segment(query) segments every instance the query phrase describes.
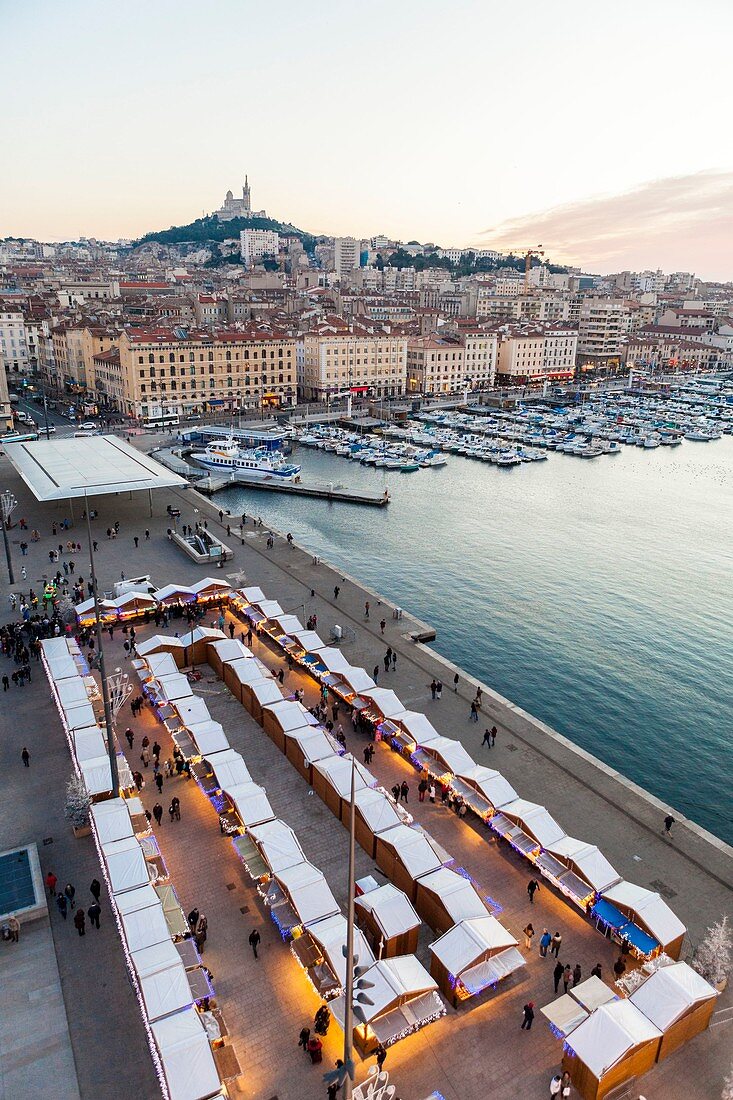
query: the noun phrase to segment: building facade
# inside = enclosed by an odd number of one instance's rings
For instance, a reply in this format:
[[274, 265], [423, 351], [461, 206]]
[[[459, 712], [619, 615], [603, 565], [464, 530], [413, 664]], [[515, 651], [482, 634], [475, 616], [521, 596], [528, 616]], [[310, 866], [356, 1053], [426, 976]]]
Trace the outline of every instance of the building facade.
[[503, 385], [527, 385], [540, 384], [546, 381], [566, 381], [573, 378], [577, 351], [577, 334], [573, 329], [547, 326], [534, 328], [514, 326], [503, 326], [499, 333], [499, 343], [496, 381]]
[[578, 336], [578, 365], [582, 371], [595, 369], [610, 370], [618, 369], [622, 362], [624, 353], [624, 338], [628, 330], [629, 312], [625, 303], [609, 299], [586, 298], [580, 302]]
[[270, 230], [254, 229], [245, 229], [240, 232], [240, 245], [242, 259], [246, 265], [251, 265], [261, 260], [266, 256], [277, 258], [279, 250], [279, 233]]
[[334, 243], [334, 266], [338, 280], [347, 280], [353, 271], [360, 267], [360, 241], [352, 237], [337, 237]]
[[323, 325], [305, 334], [299, 339], [298, 383], [301, 396], [307, 400], [323, 400], [331, 395], [348, 391], [367, 392], [376, 397], [395, 397], [405, 394], [407, 374], [407, 341], [405, 337], [372, 332], [364, 327], [340, 325]]

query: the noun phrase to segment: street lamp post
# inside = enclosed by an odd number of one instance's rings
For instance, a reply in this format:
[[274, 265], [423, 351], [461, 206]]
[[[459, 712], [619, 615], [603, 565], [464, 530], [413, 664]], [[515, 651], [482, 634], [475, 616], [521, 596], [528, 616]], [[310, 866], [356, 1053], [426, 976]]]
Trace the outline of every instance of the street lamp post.
[[7, 530], [11, 513], [17, 505], [17, 501], [12, 492], [6, 489], [0, 497], [0, 506], [2, 517], [2, 527], [9, 579], [9, 584], [14, 584], [15, 582]]
[[110, 766], [112, 790], [115, 797], [119, 795], [119, 778], [115, 740], [115, 726], [116, 716], [113, 712], [110, 696], [110, 686], [106, 675], [97, 585], [94, 561], [94, 554], [88, 501], [86, 491], [84, 497], [91, 579], [95, 618], [95, 632], [104, 709], [105, 725], [107, 735], [108, 753]]

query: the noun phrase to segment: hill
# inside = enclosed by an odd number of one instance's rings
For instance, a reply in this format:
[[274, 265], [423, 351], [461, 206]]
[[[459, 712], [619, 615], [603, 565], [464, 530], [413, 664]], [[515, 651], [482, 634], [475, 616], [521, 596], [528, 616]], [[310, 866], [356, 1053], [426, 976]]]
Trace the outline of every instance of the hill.
[[275, 231], [284, 236], [298, 236], [308, 252], [313, 249], [314, 241], [313, 236], [291, 225], [269, 218], [238, 218], [222, 221], [215, 214], [181, 226], [173, 226], [168, 229], [150, 232], [136, 241], [135, 246], [154, 242], [164, 245], [220, 243], [227, 239], [238, 238], [241, 230], [249, 228]]

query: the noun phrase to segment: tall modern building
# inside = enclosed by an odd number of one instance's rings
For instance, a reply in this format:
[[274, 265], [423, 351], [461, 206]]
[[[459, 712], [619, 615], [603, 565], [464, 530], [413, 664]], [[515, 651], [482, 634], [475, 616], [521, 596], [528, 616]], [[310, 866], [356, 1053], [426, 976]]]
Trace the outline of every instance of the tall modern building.
[[359, 268], [360, 264], [360, 250], [361, 242], [353, 237], [341, 237], [335, 239], [334, 264], [336, 273], [339, 280], [347, 280], [351, 272]]
[[578, 363], [581, 369], [617, 369], [621, 362], [624, 344], [624, 337], [628, 330], [629, 311], [625, 303], [609, 299], [587, 298], [581, 302], [577, 345]]
[[279, 233], [270, 230], [246, 229], [241, 231], [240, 238], [241, 255], [245, 264], [249, 265], [256, 262], [266, 256], [271, 256], [277, 258], [279, 249]]

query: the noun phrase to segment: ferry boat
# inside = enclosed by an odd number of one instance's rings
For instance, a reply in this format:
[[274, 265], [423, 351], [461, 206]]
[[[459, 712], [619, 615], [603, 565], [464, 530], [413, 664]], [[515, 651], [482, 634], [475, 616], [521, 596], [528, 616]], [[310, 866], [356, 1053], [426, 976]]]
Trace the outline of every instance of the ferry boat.
[[193, 452], [190, 457], [199, 464], [213, 471], [224, 473], [235, 473], [251, 479], [275, 479], [283, 481], [293, 481], [300, 472], [302, 466], [287, 462], [280, 451], [268, 451], [263, 448], [243, 449], [233, 440], [212, 441], [202, 452]]

